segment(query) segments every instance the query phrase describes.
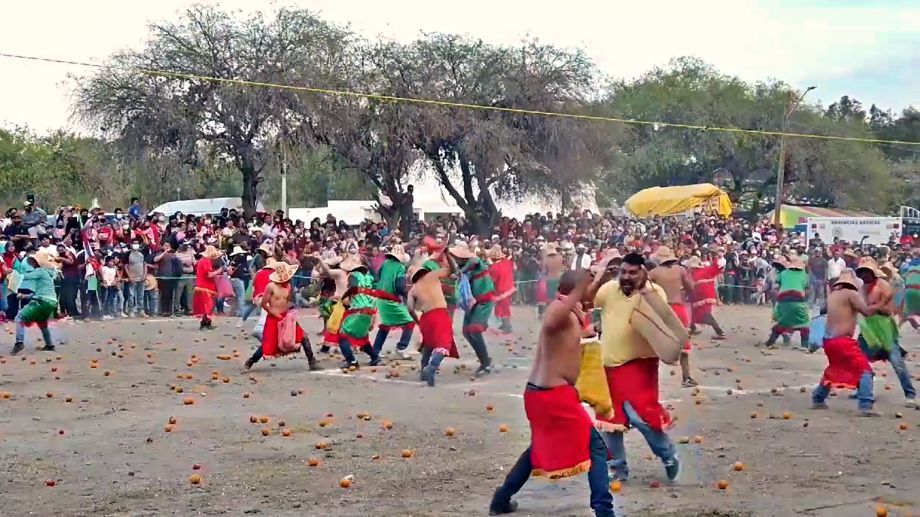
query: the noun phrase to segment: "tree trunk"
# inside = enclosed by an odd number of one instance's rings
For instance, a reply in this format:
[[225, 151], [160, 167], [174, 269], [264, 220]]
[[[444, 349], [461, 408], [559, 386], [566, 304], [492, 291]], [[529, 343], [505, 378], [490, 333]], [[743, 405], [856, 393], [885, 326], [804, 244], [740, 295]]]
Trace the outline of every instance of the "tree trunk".
[[252, 217], [256, 212], [256, 204], [259, 180], [259, 175], [251, 161], [245, 161], [240, 168], [243, 178], [243, 190], [242, 194], [243, 216], [248, 219]]

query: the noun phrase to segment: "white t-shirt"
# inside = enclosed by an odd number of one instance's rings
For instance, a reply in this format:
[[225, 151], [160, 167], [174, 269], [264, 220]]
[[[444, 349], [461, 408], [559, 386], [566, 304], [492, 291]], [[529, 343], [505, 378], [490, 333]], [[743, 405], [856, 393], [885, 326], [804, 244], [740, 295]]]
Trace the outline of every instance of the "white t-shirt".
[[843, 271], [846, 267], [846, 262], [841, 258], [832, 258], [828, 260], [827, 273], [828, 279], [833, 279], [838, 278]]
[[100, 270], [101, 274], [102, 280], [103, 285], [108, 287], [114, 285], [117, 271], [115, 268], [107, 266], [102, 266]]
[[49, 244], [48, 246], [43, 247], [39, 247], [39, 251], [40, 251], [47, 254], [51, 256], [58, 257], [57, 246]]

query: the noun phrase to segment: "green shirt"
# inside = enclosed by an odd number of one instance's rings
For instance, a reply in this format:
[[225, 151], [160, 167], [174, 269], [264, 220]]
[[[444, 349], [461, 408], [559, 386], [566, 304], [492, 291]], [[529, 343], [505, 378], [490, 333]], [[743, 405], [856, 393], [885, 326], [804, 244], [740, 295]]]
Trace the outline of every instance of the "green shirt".
[[478, 299], [490, 293], [494, 293], [495, 289], [493, 281], [491, 277], [488, 273], [488, 267], [484, 262], [477, 258], [470, 259], [471, 264], [467, 267], [470, 277], [470, 286], [473, 297]]
[[42, 268], [35, 268], [30, 271], [23, 274], [23, 282], [29, 281], [29, 287], [33, 292], [33, 299], [40, 299], [56, 303], [57, 299], [54, 283], [55, 274], [53, 270]]

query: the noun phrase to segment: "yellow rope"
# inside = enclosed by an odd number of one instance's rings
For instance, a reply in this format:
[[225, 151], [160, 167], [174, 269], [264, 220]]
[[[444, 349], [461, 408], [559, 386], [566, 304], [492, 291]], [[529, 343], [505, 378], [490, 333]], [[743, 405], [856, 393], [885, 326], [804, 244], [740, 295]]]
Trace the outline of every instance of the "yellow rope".
[[71, 65], [104, 69], [120, 70], [147, 75], [243, 86], [271, 88], [327, 95], [364, 98], [392, 102], [402, 102], [456, 108], [475, 109], [516, 114], [564, 118], [598, 122], [606, 122], [709, 131], [727, 132], [768, 136], [780, 136], [810, 139], [881, 144], [895, 144], [920, 146], [920, 142], [801, 133], [677, 123], [644, 120], [516, 108], [500, 107], [434, 99], [408, 97], [342, 90], [217, 77], [162, 70], [114, 66], [51, 58], [4, 53], [0, 52], [0, 57], [13, 59]]

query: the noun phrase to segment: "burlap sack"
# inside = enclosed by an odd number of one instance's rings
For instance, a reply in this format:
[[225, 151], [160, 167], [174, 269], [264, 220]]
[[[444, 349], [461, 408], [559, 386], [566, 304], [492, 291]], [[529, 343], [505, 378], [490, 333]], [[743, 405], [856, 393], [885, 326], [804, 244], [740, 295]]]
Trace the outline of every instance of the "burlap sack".
[[630, 323], [636, 331], [644, 337], [655, 352], [659, 359], [667, 364], [676, 364], [679, 360], [682, 346], [689, 338], [688, 331], [677, 317], [667, 302], [657, 292], [652, 291], [641, 295], [641, 299], [631, 315]]
[[614, 413], [601, 353], [601, 344], [597, 341], [590, 341], [583, 344], [580, 373], [575, 386], [581, 401], [587, 403], [592, 406], [599, 417], [612, 420]]

